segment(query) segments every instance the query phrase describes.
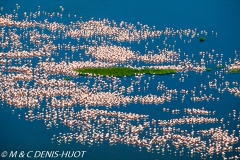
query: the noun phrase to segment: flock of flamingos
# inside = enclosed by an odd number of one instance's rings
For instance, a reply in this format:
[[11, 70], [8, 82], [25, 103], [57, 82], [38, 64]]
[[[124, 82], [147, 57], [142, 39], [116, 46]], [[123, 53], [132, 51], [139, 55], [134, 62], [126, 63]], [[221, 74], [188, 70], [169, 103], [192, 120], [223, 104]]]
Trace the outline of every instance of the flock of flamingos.
[[[122, 107], [131, 107], [131, 104], [137, 104], [141, 107], [148, 107], [152, 104], [161, 107], [162, 104], [177, 101], [179, 96], [183, 105], [186, 98], [196, 103], [206, 101], [221, 101], [220, 97], [214, 97], [213, 94], [208, 95], [204, 93], [208, 88], [216, 89], [219, 93], [232, 94], [236, 98], [240, 98], [239, 82], [229, 82], [224, 79], [226, 74], [231, 74], [232, 70], [240, 71], [240, 63], [236, 50], [234, 59], [229, 58], [228, 62], [223, 62], [223, 54], [218, 54], [213, 50], [199, 53], [200, 60], [194, 59], [195, 55], [189, 55], [182, 53], [180, 48], [175, 49], [178, 42], [174, 40], [172, 44], [168, 44], [169, 39], [176, 37], [183, 43], [191, 43], [203, 36], [213, 35], [217, 37], [218, 33], [214, 31], [209, 32], [187, 29], [175, 30], [171, 27], [164, 30], [157, 30], [155, 26], [142, 25], [139, 21], [136, 25], [122, 21], [118, 23], [107, 19], [97, 20], [93, 18], [88, 21], [79, 20], [75, 15], [64, 15], [64, 8], [60, 6], [59, 12], [48, 13], [41, 10], [40, 5], [37, 12], [24, 13], [20, 15], [18, 3], [12, 14], [0, 14], [0, 97], [2, 106], [10, 106], [13, 112], [20, 109], [26, 110], [25, 115], [18, 114], [19, 118], [23, 116], [27, 121], [42, 120], [48, 129], [56, 127], [60, 124], [69, 127], [69, 133], [60, 133], [51, 139], [59, 144], [75, 141], [84, 144], [98, 144], [107, 141], [112, 145], [118, 144], [124, 144], [136, 146], [141, 150], [160, 153], [171, 152], [177, 155], [187, 153], [192, 156], [199, 156], [203, 159], [210, 158], [215, 155], [221, 156], [225, 159], [239, 159], [239, 134], [238, 129], [240, 125], [235, 126], [236, 130], [230, 131], [226, 128], [230, 121], [239, 121], [240, 117], [237, 108], [229, 114], [233, 119], [227, 121], [222, 118], [213, 117], [217, 114], [217, 110], [207, 110], [203, 108], [193, 108], [171, 109], [165, 107], [161, 110], [167, 114], [176, 114], [185, 113], [182, 117], [164, 120], [160, 119], [152, 119], [150, 115], [146, 115], [135, 113], [125, 113], [120, 111]], [[109, 67], [126, 67], [136, 69], [174, 69], [178, 73], [167, 76], [171, 79], [175, 77], [176, 83], [182, 84], [186, 78], [190, 78], [189, 72], [195, 72], [205, 78], [204, 72], [211, 74], [208, 84], [200, 84], [200, 92], [198, 86], [191, 90], [185, 89], [172, 89], [162, 81], [154, 85], [159, 75], [136, 74], [131, 77], [120, 77], [95, 75], [90, 73], [84, 76], [77, 73], [75, 69], [92, 68], [106, 68]], [[64, 24], [56, 21], [58, 19], [69, 18], [74, 17], [77, 21]], [[194, 129], [196, 124], [200, 125], [213, 124], [216, 128], [208, 127], [204, 130]], [[159, 40], [163, 40], [161, 46], [155, 46], [155, 51], [149, 48]], [[207, 71], [208, 64], [215, 64], [219, 69]], [[143, 50], [137, 51], [133, 46], [143, 46]], [[181, 129], [181, 126], [189, 126], [189, 130]], [[152, 90], [159, 94], [151, 94]], [[70, 76], [70, 80], [63, 79]], [[1, 7], [1, 13], [5, 9]], [[176, 79], [177, 74], [181, 78]]]

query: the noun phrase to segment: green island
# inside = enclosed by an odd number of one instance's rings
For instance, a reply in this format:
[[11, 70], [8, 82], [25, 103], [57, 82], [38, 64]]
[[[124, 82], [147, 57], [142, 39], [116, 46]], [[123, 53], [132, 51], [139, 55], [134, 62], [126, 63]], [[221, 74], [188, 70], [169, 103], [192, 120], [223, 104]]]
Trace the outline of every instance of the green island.
[[204, 37], [200, 37], [199, 41], [200, 39], [200, 43], [201, 42], [205, 41], [205, 38]]
[[216, 65], [218, 66], [215, 68], [220, 69], [223, 67], [221, 65]]
[[230, 73], [234, 74], [239, 73], [240, 73], [240, 69], [233, 69], [229, 71], [231, 72]]
[[66, 77], [65, 80], [69, 81], [71, 79], [68, 77]]
[[78, 75], [86, 75], [90, 73], [92, 74], [106, 76], [122, 77], [125, 76], [134, 76], [136, 74], [145, 74], [156, 75], [160, 75], [175, 74], [176, 72], [176, 70], [172, 69], [139, 69], [141, 70], [129, 68], [114, 67], [112, 68], [90, 68], [80, 69], [74, 70], [80, 74]]
[[213, 69], [211, 68], [206, 68], [206, 71], [211, 71]]

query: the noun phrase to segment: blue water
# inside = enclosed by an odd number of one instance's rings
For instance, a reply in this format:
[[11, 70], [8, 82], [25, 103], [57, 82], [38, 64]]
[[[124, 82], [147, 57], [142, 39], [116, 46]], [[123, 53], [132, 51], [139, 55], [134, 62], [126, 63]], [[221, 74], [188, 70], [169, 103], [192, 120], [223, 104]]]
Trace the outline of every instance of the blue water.
[[[77, 21], [81, 16], [84, 22], [94, 17], [95, 20], [107, 18], [110, 21], [114, 20], [118, 24], [122, 21], [134, 24], [138, 22], [152, 26], [156, 26], [156, 29], [163, 30], [167, 27], [177, 29], [197, 29], [197, 31], [206, 30], [208, 34], [204, 43], [200, 43], [196, 37], [190, 44], [181, 42], [177, 36], [173, 39], [169, 38], [168, 44], [172, 44], [172, 41], [176, 39], [177, 43], [175, 49], [181, 48], [181, 52], [189, 55], [190, 58], [193, 53], [197, 57], [200, 51], [210, 51], [214, 49], [215, 53], [224, 54], [223, 62], [231, 58], [233, 59], [235, 49], [239, 54], [240, 48], [240, 20], [240, 0], [234, 0], [230, 1], [222, 0], [203, 0], [199, 1], [177, 0], [92, 0], [33, 0], [35, 1], [23, 0], [19, 1], [15, 0], [0, 0], [0, 7], [4, 8], [1, 14], [12, 13], [17, 3], [20, 7], [19, 13], [19, 19], [23, 18], [23, 12], [33, 12], [37, 11], [40, 5], [42, 11], [51, 12], [60, 12], [59, 6], [63, 6], [65, 10], [62, 19], [57, 21], [68, 25], [70, 21]], [[88, 146], [77, 143], [65, 144], [58, 146], [56, 142], [51, 142], [52, 135], [62, 132], [69, 132], [69, 128], [61, 126], [47, 130], [43, 122], [39, 121], [30, 122], [23, 119], [18, 119], [17, 114], [27, 112], [25, 109], [17, 110], [12, 114], [12, 109], [4, 104], [0, 110], [0, 151], [54, 151], [88, 151], [82, 159], [96, 160], [101, 159], [106, 160], [126, 160], [131, 159], [142, 160], [171, 159], [200, 159], [199, 154], [192, 158], [186, 155], [182, 156], [166, 153], [165, 155], [154, 153], [149, 153], [145, 150], [139, 152], [138, 147], [128, 146], [118, 144], [110, 147], [107, 141], [99, 145]], [[239, 112], [240, 99], [228, 93], [220, 94], [214, 89], [207, 89], [204, 93], [208, 95], [212, 93], [214, 97], [219, 97], [221, 101], [199, 102], [195, 103], [190, 100], [190, 95], [186, 97], [184, 103], [181, 103], [181, 96], [178, 96], [178, 100], [169, 103], [167, 102], [162, 105], [147, 105], [133, 104], [126, 107], [114, 108], [112, 110], [150, 115], [150, 119], [168, 119], [184, 116], [182, 108], [200, 108], [204, 107], [208, 110], [217, 110], [216, 117], [223, 117], [228, 119], [228, 114], [234, 109]], [[200, 75], [191, 71], [183, 84], [178, 82], [180, 75], [175, 75], [175, 79], [170, 76], [156, 76], [154, 80], [151, 80], [152, 85], [147, 93], [141, 93], [144, 95], [149, 93], [158, 95], [162, 95], [160, 91], [156, 91], [156, 83], [163, 80], [168, 88], [180, 90], [185, 89], [192, 90], [194, 86], [197, 86], [197, 91], [199, 91], [201, 83], [208, 86], [209, 79], [205, 78], [210, 74], [210, 80], [214, 80], [213, 75], [215, 69], [212, 63], [213, 72]], [[173, 109], [181, 109], [181, 114], [177, 115], [162, 112], [163, 107]], [[225, 75], [225, 80], [231, 82], [240, 80], [240, 74], [232, 75], [233, 74]], [[228, 127], [230, 131], [234, 129], [238, 132], [235, 122]], [[162, 45], [163, 37], [160, 40], [156, 40], [153, 46]], [[124, 83], [128, 86], [131, 84], [128, 78]], [[218, 32], [218, 38], [210, 32]], [[213, 159], [221, 159], [221, 156], [214, 156]], [[142, 48], [132, 47], [137, 50], [143, 50]], [[220, 123], [213, 127], [221, 126]], [[54, 18], [48, 21], [54, 21]], [[207, 129], [212, 128], [209, 125]], [[43, 21], [42, 17], [38, 18]], [[73, 15], [77, 15], [75, 19]], [[70, 18], [67, 17], [70, 13]]]

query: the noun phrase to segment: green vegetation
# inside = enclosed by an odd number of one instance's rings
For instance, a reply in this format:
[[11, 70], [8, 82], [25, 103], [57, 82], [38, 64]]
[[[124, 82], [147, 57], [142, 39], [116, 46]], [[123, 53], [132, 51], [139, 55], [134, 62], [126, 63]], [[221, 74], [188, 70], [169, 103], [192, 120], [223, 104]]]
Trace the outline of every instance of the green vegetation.
[[200, 43], [201, 42], [205, 41], [205, 38], [204, 37], [200, 37], [199, 41], [200, 39]]
[[154, 75], [152, 74], [158, 75], [175, 74], [176, 72], [176, 70], [172, 69], [145, 69], [137, 70], [139, 69], [124, 68], [116, 67], [114, 68], [92, 68], [78, 69], [74, 71], [78, 72], [81, 75], [86, 75], [87, 73], [96, 74], [94, 75], [111, 76], [119, 77], [128, 76], [134, 76], [134, 75], [139, 73], [144, 74], [149, 74]]
[[218, 66], [215, 68], [220, 69], [223, 67], [221, 65], [216, 65]]
[[229, 71], [231, 72], [230, 73], [234, 74], [239, 73], [240, 73], [240, 69], [233, 69]]
[[213, 69], [211, 68], [206, 68], [206, 71], [211, 71]]
[[71, 79], [68, 77], [66, 77], [65, 80], [69, 81]]

